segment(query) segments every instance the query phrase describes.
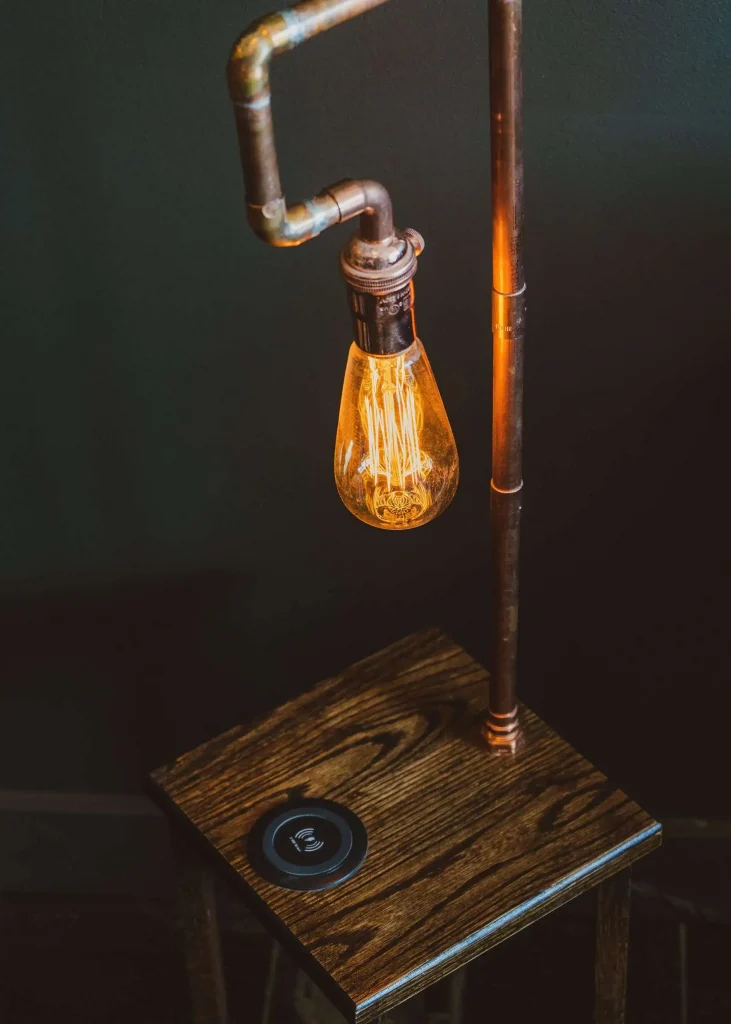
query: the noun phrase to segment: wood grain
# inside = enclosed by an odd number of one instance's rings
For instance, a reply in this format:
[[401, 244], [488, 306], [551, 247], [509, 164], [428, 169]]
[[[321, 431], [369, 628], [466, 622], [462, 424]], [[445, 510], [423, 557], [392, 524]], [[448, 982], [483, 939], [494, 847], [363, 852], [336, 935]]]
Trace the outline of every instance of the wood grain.
[[599, 886], [597, 896], [597, 941], [595, 967], [595, 1005], [594, 1024], [624, 1024], [625, 1016], [629, 933], [631, 868], [626, 868]]
[[[602, 881], [660, 843], [660, 826], [529, 710], [522, 708], [526, 744], [515, 757], [495, 757], [478, 734], [487, 690], [487, 671], [438, 630], [411, 635], [284, 705], [253, 725], [233, 729], [153, 773], [155, 790], [168, 807], [184, 817], [250, 903], [350, 1020], [365, 1024], [561, 904]], [[315, 893], [292, 892], [267, 883], [251, 870], [246, 854], [246, 836], [257, 818], [271, 806], [299, 795], [339, 800], [358, 814], [369, 831], [369, 855], [359, 873], [339, 887]]]

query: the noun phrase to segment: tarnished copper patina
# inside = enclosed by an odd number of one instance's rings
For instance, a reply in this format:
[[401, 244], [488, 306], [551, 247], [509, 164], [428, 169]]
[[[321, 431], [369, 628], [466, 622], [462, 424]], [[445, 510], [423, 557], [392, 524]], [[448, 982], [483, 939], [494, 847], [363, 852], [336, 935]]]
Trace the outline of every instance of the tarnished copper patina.
[[334, 183], [306, 201], [287, 206], [280, 181], [271, 110], [269, 64], [273, 56], [285, 52], [313, 36], [381, 4], [387, 0], [305, 0], [293, 7], [258, 20], [243, 33], [234, 47], [228, 63], [228, 84], [234, 107], [245, 184], [249, 224], [266, 243], [280, 247], [298, 245], [313, 238], [331, 226], [359, 216], [359, 229], [341, 252], [341, 269], [345, 277], [356, 342], [366, 351], [378, 354], [393, 354], [407, 348], [415, 338], [411, 281], [416, 271], [416, 258], [424, 243], [416, 233], [394, 229], [391, 199], [383, 184], [367, 179], [350, 179]]
[[272, 58], [291, 49], [322, 32], [386, 2], [382, 0], [306, 0], [289, 9], [265, 16], [252, 24], [236, 42], [228, 62], [229, 93], [233, 102], [245, 181], [249, 223], [260, 238], [275, 246], [297, 245], [314, 237], [330, 226], [360, 215], [362, 238], [375, 242], [389, 240], [394, 233], [390, 198], [383, 185], [367, 180], [339, 182], [310, 199], [288, 206], [281, 187], [272, 119], [269, 65]]

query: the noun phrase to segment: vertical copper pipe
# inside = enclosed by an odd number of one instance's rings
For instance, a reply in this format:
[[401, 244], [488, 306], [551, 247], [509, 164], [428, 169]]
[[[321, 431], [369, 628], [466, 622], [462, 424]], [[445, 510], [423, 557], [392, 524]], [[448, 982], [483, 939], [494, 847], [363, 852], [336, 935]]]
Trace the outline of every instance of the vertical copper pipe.
[[516, 690], [516, 671], [518, 628], [519, 541], [522, 481], [522, 394], [525, 287], [522, 252], [523, 196], [522, 114], [522, 0], [489, 0], [492, 215], [493, 226], [493, 413], [491, 511], [493, 574], [492, 615], [493, 667], [490, 683], [489, 706], [484, 733], [493, 750], [514, 752], [520, 739]]

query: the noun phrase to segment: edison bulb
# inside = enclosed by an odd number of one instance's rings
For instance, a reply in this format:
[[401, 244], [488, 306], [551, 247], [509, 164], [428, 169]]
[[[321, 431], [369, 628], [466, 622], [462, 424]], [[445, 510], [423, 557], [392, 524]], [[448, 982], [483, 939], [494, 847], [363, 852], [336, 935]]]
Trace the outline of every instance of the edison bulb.
[[457, 488], [459, 473], [458, 455], [452, 431], [425, 351], [420, 341], [416, 339], [399, 354], [382, 355], [365, 352], [355, 342], [351, 346], [345, 374], [337, 431], [334, 466], [337, 489], [346, 507], [363, 522], [382, 529], [401, 530], [420, 526], [435, 518], [449, 505]]

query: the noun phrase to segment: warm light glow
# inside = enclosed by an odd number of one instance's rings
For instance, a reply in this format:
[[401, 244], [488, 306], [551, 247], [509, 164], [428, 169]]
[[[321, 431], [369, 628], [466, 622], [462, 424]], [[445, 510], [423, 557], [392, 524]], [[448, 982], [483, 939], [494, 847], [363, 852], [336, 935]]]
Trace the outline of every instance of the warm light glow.
[[350, 511], [365, 523], [386, 529], [406, 529], [421, 525], [436, 517], [452, 501], [458, 482], [458, 458], [453, 436], [435, 380], [422, 345], [417, 339], [407, 350], [394, 356], [369, 355], [353, 344], [350, 351], [343, 389], [335, 451], [335, 477], [340, 496]]

